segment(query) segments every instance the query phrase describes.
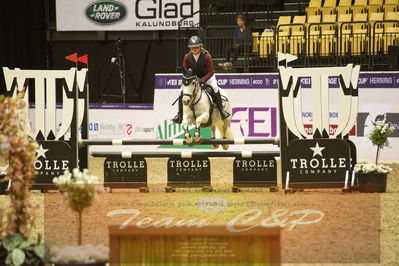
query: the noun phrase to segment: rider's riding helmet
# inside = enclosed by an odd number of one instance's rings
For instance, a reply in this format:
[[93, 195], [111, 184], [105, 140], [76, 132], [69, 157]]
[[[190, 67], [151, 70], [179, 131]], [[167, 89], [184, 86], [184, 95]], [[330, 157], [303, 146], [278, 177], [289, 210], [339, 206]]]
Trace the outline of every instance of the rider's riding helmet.
[[196, 47], [204, 46], [203, 45], [201, 38], [198, 36], [193, 36], [189, 39], [188, 46], [189, 48]]

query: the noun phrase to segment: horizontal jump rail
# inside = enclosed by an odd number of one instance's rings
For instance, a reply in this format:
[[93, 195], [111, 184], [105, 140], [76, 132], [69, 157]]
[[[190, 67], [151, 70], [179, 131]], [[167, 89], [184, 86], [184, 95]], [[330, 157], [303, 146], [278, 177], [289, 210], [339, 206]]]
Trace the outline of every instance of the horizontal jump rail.
[[[149, 139], [94, 139], [92, 140], [87, 139], [79, 141], [82, 146], [96, 145], [186, 145], [188, 144], [185, 139], [167, 139], [163, 140]], [[199, 142], [193, 145], [206, 145], [241, 144], [270, 144], [279, 145], [279, 138], [236, 138], [232, 139], [203, 139]]]
[[90, 155], [94, 157], [104, 157], [123, 158], [146, 157], [178, 157], [185, 158], [208, 157], [234, 157], [251, 158], [259, 156], [274, 156], [279, 157], [281, 152], [267, 151], [220, 151], [218, 152], [214, 151], [210, 152], [202, 151], [198, 152], [184, 151], [181, 152], [90, 152]]

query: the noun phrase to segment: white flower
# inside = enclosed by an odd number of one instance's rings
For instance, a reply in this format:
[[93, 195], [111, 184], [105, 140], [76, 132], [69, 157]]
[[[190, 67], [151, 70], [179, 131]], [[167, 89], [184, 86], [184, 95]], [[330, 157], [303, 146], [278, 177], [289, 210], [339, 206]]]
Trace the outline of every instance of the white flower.
[[390, 167], [385, 165], [381, 164], [376, 165], [375, 163], [370, 163], [366, 164], [356, 164], [354, 168], [354, 171], [357, 173], [389, 173], [393, 170]]
[[88, 170], [86, 169], [82, 171], [84, 172], [80, 172], [79, 169], [75, 168], [71, 174], [69, 171], [65, 171], [63, 175], [60, 176], [53, 179], [53, 183], [60, 185], [65, 184], [77, 184], [81, 185], [88, 184], [95, 184], [99, 183], [99, 178], [93, 175], [90, 175]]
[[52, 262], [61, 264], [74, 263], [86, 263], [86, 264], [90, 263], [103, 262], [108, 261], [109, 257], [109, 248], [102, 245], [95, 245], [88, 244], [80, 246], [73, 246], [53, 247], [49, 250], [52, 257], [51, 260]]
[[80, 176], [80, 172], [78, 168], [74, 168], [72, 172], [73, 177], [75, 177], [75, 178], [79, 176]]
[[6, 175], [7, 174], [7, 170], [8, 166], [7, 164], [6, 166], [0, 167], [0, 175]]

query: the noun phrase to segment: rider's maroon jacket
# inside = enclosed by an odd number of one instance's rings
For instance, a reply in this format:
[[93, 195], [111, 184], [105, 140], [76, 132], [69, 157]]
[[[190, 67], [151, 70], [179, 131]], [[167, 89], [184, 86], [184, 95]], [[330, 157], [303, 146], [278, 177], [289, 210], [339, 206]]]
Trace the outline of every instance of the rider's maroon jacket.
[[205, 82], [209, 80], [213, 75], [215, 71], [214, 68], [211, 56], [206, 52], [202, 51], [198, 59], [198, 61], [195, 61], [195, 59], [191, 52], [187, 53], [184, 57], [183, 61], [183, 65], [184, 69], [189, 70], [187, 69], [192, 69], [194, 74], [198, 76], [199, 78]]

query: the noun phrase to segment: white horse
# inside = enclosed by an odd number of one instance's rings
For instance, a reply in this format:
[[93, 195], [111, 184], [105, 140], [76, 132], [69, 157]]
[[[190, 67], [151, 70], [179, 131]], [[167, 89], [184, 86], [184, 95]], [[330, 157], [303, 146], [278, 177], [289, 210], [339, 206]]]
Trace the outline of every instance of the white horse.
[[[210, 128], [212, 132], [212, 138], [215, 138], [215, 130], [217, 126], [221, 138], [233, 138], [233, 136], [230, 128], [231, 120], [231, 115], [222, 121], [219, 110], [213, 106], [213, 103], [208, 95], [200, 85], [199, 79], [191, 74], [191, 71], [184, 71], [183, 76], [182, 87], [183, 119], [182, 122], [186, 141], [189, 144], [199, 143], [201, 139], [200, 132], [200, 127]], [[225, 105], [224, 109], [231, 114], [232, 114], [231, 102], [226, 92], [219, 88], [221, 96], [225, 99], [224, 103]], [[195, 124], [194, 142], [188, 130], [189, 126]], [[230, 145], [222, 145], [224, 151], [228, 149]], [[213, 145], [215, 149], [220, 145]]]

